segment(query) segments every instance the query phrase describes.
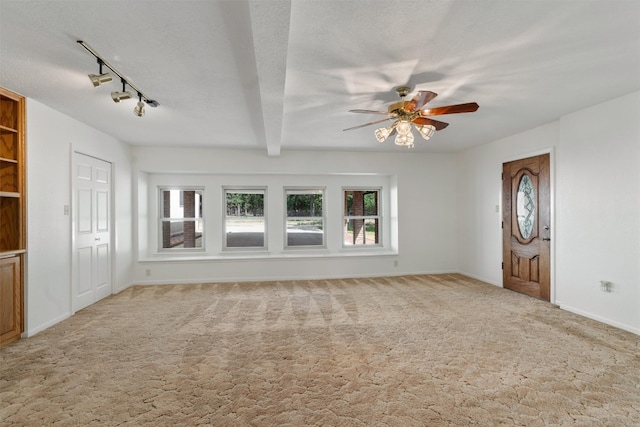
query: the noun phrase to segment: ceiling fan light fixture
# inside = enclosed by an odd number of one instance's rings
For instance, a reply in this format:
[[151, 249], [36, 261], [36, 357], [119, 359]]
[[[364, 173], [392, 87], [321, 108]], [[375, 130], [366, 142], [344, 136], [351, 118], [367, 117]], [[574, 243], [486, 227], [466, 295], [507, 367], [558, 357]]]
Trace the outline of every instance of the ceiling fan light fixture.
[[406, 135], [410, 134], [411, 130], [411, 122], [410, 122], [406, 120], [399, 120], [398, 125], [397, 123], [396, 129], [399, 135]]
[[472, 102], [425, 109], [421, 109], [426, 104], [435, 98], [437, 94], [431, 91], [421, 90], [409, 101], [405, 101], [404, 97], [409, 94], [410, 87], [402, 86], [395, 89], [402, 100], [392, 104], [384, 111], [361, 109], [353, 109], [348, 112], [386, 115], [387, 119], [377, 120], [342, 130], [346, 131], [356, 129], [393, 119], [397, 119], [391, 127], [375, 129], [374, 134], [378, 142], [384, 142], [395, 130], [397, 134], [395, 140], [396, 145], [410, 148], [414, 146], [414, 136], [411, 131], [412, 124], [416, 129], [425, 140], [429, 140], [437, 130], [441, 130], [447, 127], [448, 123], [426, 117], [450, 114], [475, 112], [479, 107], [476, 102]]
[[414, 137], [413, 135], [410, 131], [406, 134], [400, 134], [399, 132], [395, 139], [395, 143], [396, 145], [405, 147], [409, 148], [413, 148], [414, 146]]
[[379, 128], [374, 131], [375, 136], [377, 140], [381, 143], [385, 141], [393, 130], [393, 127], [388, 127], [386, 128]]
[[416, 124], [416, 128], [420, 134], [425, 140], [429, 140], [436, 130], [435, 126], [431, 125], [425, 125], [421, 126]]

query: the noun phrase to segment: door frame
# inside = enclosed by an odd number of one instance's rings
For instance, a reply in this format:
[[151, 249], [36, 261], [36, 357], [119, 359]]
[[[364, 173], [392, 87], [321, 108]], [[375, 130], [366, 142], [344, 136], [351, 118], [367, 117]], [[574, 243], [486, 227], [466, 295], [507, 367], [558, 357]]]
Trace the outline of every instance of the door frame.
[[[550, 222], [550, 257], [549, 261], [550, 269], [550, 297], [549, 302], [555, 305], [556, 295], [556, 283], [555, 276], [556, 266], [555, 245], [556, 241], [555, 218], [555, 147], [550, 147], [544, 149], [511, 156], [503, 159], [499, 165], [501, 174], [504, 163], [525, 159], [545, 154], [549, 154], [549, 172]], [[499, 196], [500, 214], [500, 225], [502, 221], [504, 207], [502, 202], [504, 196], [503, 191], [502, 180], [500, 180], [500, 192]], [[501, 244], [500, 246], [501, 252], [500, 259], [503, 261], [502, 251], [504, 247], [503, 233], [502, 226], [498, 230]], [[499, 286], [504, 287], [504, 283], [502, 280]]]
[[75, 148], [71, 144], [70, 151], [70, 166], [69, 173], [70, 183], [71, 203], [69, 207], [70, 213], [70, 232], [71, 236], [70, 269], [70, 280], [71, 278], [69, 293], [70, 315], [74, 315], [78, 310], [75, 300], [74, 293], [77, 278], [75, 277], [76, 261], [75, 253], [76, 247], [76, 238], [75, 231], [77, 223], [76, 204], [77, 204], [75, 188], [74, 171], [76, 166], [75, 155], [78, 154], [96, 159], [110, 164], [110, 177], [109, 190], [110, 194], [109, 219], [109, 230], [110, 246], [109, 250], [110, 264], [109, 268], [111, 277], [110, 291], [113, 296], [115, 287], [114, 281], [115, 265], [115, 201], [115, 193], [114, 162]]

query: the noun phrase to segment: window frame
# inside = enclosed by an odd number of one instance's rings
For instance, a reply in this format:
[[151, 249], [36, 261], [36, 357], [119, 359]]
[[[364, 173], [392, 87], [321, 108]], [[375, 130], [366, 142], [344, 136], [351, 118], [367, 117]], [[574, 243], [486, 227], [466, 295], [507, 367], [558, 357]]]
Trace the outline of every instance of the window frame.
[[[322, 249], [327, 249], [327, 228], [326, 199], [326, 187], [316, 186], [307, 187], [285, 186], [283, 189], [283, 202], [284, 206], [283, 213], [284, 224], [283, 222], [284, 233], [283, 246], [285, 250], [299, 250]], [[289, 245], [288, 233], [288, 224], [289, 220], [320, 220], [322, 223], [322, 241], [320, 245]], [[320, 216], [309, 216], [301, 217], [289, 216], [288, 207], [288, 194], [300, 194], [305, 195], [320, 194], [322, 197], [322, 210]]]
[[[188, 186], [179, 185], [175, 186], [157, 186], [158, 202], [158, 227], [157, 234], [158, 238], [157, 247], [159, 253], [202, 253], [206, 252], [206, 235], [205, 231], [206, 227], [205, 212], [205, 186]], [[200, 223], [200, 238], [201, 246], [190, 248], [180, 247], [169, 247], [165, 248], [163, 245], [163, 225], [166, 221], [170, 223], [174, 221], [192, 221], [196, 223], [196, 230]], [[200, 194], [200, 216], [190, 217], [164, 217], [164, 191], [180, 191], [180, 195], [178, 201], [179, 207], [184, 209], [184, 191], [193, 191]], [[195, 213], [198, 214], [197, 208]]]
[[[268, 251], [268, 193], [268, 187], [264, 186], [222, 186], [222, 251]], [[256, 194], [263, 194], [263, 213], [262, 217], [263, 221], [263, 246], [228, 246], [227, 231], [228, 212], [227, 205], [227, 195], [229, 192], [233, 193]]]
[[[343, 186], [341, 190], [342, 206], [342, 225], [341, 240], [343, 249], [352, 250], [365, 250], [373, 248], [379, 248], [384, 247], [384, 242], [383, 238], [384, 226], [383, 216], [382, 212], [384, 212], [383, 199], [384, 187]], [[377, 220], [377, 234], [376, 236], [377, 242], [372, 244], [347, 244], [345, 239], [347, 227], [350, 220], [363, 220], [366, 225], [366, 220], [373, 220]], [[346, 193], [355, 191], [368, 192], [377, 192], [377, 211], [376, 215], [366, 215], [366, 211], [363, 215], [350, 215], [347, 211], [347, 200]]]

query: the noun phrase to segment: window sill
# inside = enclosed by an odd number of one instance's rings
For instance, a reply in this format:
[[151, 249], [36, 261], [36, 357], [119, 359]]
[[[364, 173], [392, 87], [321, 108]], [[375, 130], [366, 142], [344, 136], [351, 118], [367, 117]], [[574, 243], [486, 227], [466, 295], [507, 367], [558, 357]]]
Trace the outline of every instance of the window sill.
[[397, 256], [399, 252], [380, 248], [354, 249], [350, 248], [339, 252], [330, 252], [327, 250], [298, 250], [276, 253], [272, 253], [267, 251], [237, 252], [226, 252], [215, 255], [203, 254], [170, 254], [158, 253], [148, 257], [142, 257], [138, 261], [142, 263], [165, 262], [192, 262], [243, 261], [266, 260], [318, 259], [336, 259], [350, 257], [378, 257]]

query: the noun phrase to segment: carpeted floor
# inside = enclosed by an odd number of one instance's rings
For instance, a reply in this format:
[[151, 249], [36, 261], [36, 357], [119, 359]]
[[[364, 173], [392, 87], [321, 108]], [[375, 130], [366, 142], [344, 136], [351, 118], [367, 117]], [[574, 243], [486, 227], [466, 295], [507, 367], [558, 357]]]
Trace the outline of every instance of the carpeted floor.
[[555, 308], [550, 304], [458, 275], [426, 275], [385, 278], [133, 287], [92, 306], [48, 330], [0, 349], [0, 424], [4, 426], [326, 426], [488, 426], [511, 425], [640, 426], [640, 337]]

